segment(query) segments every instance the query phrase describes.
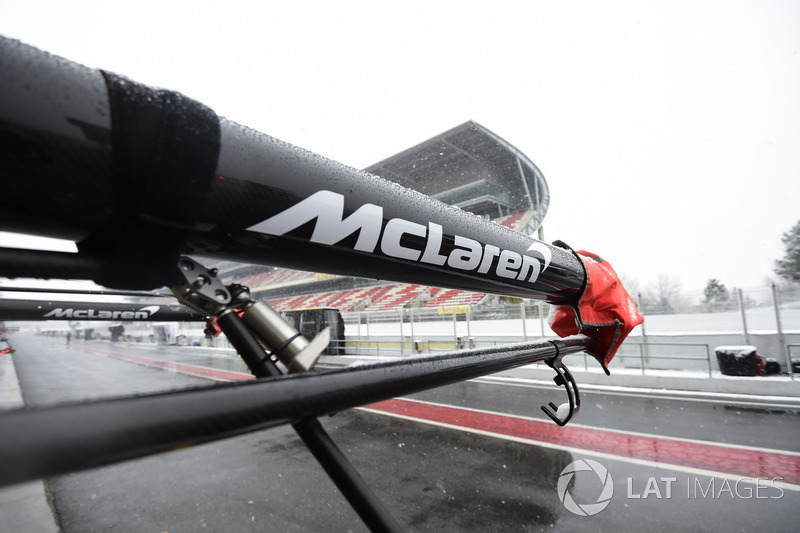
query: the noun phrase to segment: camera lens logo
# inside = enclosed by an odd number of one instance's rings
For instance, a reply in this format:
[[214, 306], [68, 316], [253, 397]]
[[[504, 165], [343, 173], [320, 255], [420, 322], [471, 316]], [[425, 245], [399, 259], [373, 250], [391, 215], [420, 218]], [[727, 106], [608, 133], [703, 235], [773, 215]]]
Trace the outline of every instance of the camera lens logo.
[[[584, 516], [596, 515], [608, 506], [613, 495], [613, 481], [610, 474], [604, 466], [596, 461], [588, 459], [582, 459], [569, 464], [561, 473], [557, 485], [558, 496], [560, 500], [568, 510], [577, 515]], [[603, 487], [595, 503], [576, 503], [568, 489], [570, 483], [575, 475], [582, 472], [587, 474], [580, 474], [578, 478], [584, 478], [596, 475]]]

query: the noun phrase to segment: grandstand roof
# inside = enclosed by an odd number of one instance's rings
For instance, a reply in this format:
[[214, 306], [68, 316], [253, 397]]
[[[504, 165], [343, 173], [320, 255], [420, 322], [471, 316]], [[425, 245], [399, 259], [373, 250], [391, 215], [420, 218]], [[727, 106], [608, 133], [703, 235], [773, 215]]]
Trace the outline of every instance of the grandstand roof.
[[486, 128], [473, 121], [469, 121], [369, 167], [367, 171], [479, 215], [495, 218], [522, 211], [533, 211], [533, 216], [526, 229], [530, 234], [541, 224], [549, 204], [549, 189], [542, 173], [530, 159], [510, 144]]

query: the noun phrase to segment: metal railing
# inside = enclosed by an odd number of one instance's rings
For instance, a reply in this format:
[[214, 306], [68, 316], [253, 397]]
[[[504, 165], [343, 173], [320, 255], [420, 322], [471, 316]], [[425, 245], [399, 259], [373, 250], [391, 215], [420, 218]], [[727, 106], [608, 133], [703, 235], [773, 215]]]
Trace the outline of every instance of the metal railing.
[[[754, 296], [738, 296], [738, 302], [749, 302], [748, 309], [743, 304], [739, 312], [647, 316], [645, 325], [637, 329], [622, 347], [613, 364], [618, 368], [639, 369], [642, 375], [666, 369], [700, 371], [712, 377], [719, 366], [714, 356], [714, 348], [721, 345], [750, 344], [759, 346], [759, 354], [776, 359], [781, 366], [781, 372], [794, 378], [791, 361], [800, 358], [798, 327], [798, 304], [768, 288], [757, 302]], [[402, 308], [382, 311], [341, 313], [347, 329], [343, 354], [372, 357], [407, 357], [521, 341], [554, 335], [545, 320], [551, 306], [542, 301], [526, 300], [521, 302], [500, 302], [494, 305], [460, 305], [426, 308]], [[203, 334], [201, 324], [179, 324], [177, 344], [227, 350], [233, 349], [224, 337], [209, 339]], [[129, 331], [130, 342], [154, 342], [148, 331]], [[682, 326], [687, 320], [693, 324], [704, 324], [679, 335], [662, 333], [666, 331], [683, 331]], [[594, 363], [584, 360], [584, 368]], [[772, 300], [769, 305], [764, 301], [768, 296]]]
[[[646, 375], [648, 370], [703, 370], [707, 372], [709, 378], [713, 377], [712, 351], [710, 345], [703, 343], [625, 343], [620, 351], [615, 357], [617, 365], [627, 368], [639, 368], [642, 375]], [[693, 368], [695, 361], [701, 368]], [[632, 365], [630, 361], [635, 361], [638, 365]], [[691, 353], [696, 351], [696, 355]]]

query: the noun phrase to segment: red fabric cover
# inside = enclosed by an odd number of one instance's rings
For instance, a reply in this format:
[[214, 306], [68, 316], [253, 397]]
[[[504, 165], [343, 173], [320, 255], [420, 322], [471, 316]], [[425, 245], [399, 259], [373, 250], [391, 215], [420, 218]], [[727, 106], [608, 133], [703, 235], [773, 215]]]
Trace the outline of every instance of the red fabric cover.
[[587, 272], [587, 285], [576, 309], [568, 305], [555, 306], [549, 318], [551, 329], [561, 337], [583, 333], [596, 342], [586, 351], [598, 360], [607, 374], [609, 364], [624, 340], [634, 327], [641, 324], [644, 320], [633, 300], [624, 288], [617, 274], [609, 263], [597, 255], [580, 249], [577, 254], [584, 264]]

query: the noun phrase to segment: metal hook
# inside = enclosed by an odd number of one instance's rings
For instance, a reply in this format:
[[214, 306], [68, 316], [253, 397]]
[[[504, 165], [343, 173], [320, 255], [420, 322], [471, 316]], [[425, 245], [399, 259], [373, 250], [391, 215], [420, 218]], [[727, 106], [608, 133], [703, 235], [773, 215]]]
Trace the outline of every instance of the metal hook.
[[575, 414], [577, 414], [580, 408], [580, 399], [577, 384], [568, 369], [563, 363], [558, 355], [553, 358], [545, 361], [557, 374], [554, 378], [554, 382], [558, 385], [563, 385], [567, 391], [568, 401], [558, 406], [549, 401], [549, 406], [541, 406], [542, 410], [559, 426], [563, 426], [567, 424]]

